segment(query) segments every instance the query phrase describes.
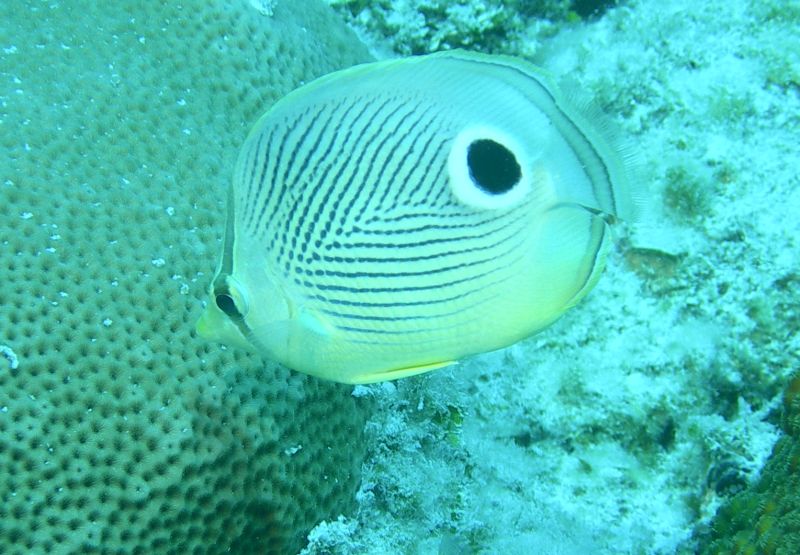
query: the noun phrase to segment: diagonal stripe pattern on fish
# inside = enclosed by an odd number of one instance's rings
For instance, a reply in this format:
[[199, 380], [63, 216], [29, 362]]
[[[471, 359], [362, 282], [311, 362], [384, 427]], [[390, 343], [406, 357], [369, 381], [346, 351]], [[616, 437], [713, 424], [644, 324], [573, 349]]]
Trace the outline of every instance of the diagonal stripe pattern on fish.
[[466, 356], [507, 346], [542, 329], [581, 299], [599, 279], [611, 241], [609, 227], [617, 217], [632, 218], [637, 205], [626, 174], [625, 159], [590, 111], [575, 109], [543, 71], [517, 59], [456, 51], [357, 66], [316, 79], [281, 99], [257, 122], [240, 152], [229, 195], [227, 225], [222, 257], [198, 331], [203, 337], [252, 349], [297, 371], [345, 383], [366, 383], [412, 375], [450, 364]]

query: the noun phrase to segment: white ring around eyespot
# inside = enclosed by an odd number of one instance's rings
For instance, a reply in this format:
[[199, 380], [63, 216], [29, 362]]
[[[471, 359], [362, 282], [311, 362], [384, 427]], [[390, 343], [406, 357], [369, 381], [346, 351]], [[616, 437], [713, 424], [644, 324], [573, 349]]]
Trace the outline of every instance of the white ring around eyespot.
[[[521, 201], [531, 190], [530, 164], [520, 143], [504, 132], [489, 126], [480, 125], [468, 127], [460, 131], [454, 140], [448, 158], [448, 168], [449, 184], [452, 191], [459, 200], [465, 204], [476, 208], [493, 209], [509, 207]], [[521, 174], [519, 181], [506, 192], [498, 194], [492, 194], [484, 191], [474, 181], [470, 175], [468, 163], [468, 148], [474, 142], [483, 139], [487, 139], [500, 144], [510, 151], [514, 156], [520, 168]]]

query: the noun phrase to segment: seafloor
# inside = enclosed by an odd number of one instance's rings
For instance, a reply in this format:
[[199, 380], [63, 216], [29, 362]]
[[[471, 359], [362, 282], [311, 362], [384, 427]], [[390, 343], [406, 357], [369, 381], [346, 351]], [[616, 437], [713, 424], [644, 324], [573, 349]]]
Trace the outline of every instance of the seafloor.
[[[798, 363], [798, 264], [800, 260], [800, 3], [795, 1], [659, 0], [630, 1], [588, 18], [572, 13], [560, 22], [523, 14], [510, 18], [500, 2], [421, 2], [334, 2], [380, 56], [413, 43], [415, 51], [454, 45], [523, 54], [556, 74], [565, 75], [617, 120], [637, 152], [641, 178], [650, 190], [649, 210], [640, 222], [618, 230], [618, 246], [600, 283], [584, 302], [543, 333], [503, 351], [475, 357], [455, 367], [403, 381], [357, 388], [356, 393], [376, 398], [379, 407], [368, 423], [369, 451], [356, 515], [316, 527], [306, 553], [662, 554], [695, 552], [693, 533], [703, 530], [721, 503], [756, 479], [780, 433], [776, 425], [781, 392]], [[439, 12], [434, 30], [425, 24]]]

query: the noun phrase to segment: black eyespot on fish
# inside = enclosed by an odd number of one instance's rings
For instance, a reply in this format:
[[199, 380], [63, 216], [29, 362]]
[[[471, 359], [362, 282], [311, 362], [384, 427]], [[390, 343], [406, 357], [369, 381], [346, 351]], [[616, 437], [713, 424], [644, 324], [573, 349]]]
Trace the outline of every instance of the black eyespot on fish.
[[513, 152], [503, 145], [491, 139], [478, 139], [469, 145], [467, 155], [467, 161], [470, 176], [474, 184], [488, 194], [497, 195], [503, 194], [513, 188], [520, 180], [522, 175], [520, 166]]
[[218, 308], [229, 317], [234, 317], [241, 318], [242, 316], [237, 307], [232, 297], [227, 293], [218, 293], [215, 297], [215, 301]]

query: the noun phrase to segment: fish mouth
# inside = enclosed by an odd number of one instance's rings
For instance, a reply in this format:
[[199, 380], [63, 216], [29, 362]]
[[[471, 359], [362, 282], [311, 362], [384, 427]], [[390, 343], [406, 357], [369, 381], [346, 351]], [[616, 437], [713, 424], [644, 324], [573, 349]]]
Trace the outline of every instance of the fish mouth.
[[215, 341], [217, 335], [214, 331], [218, 326], [215, 316], [210, 308], [206, 308], [197, 321], [195, 325], [195, 330], [199, 337], [208, 341]]
[[213, 303], [211, 303], [205, 309], [197, 321], [195, 327], [195, 331], [199, 337], [209, 342], [220, 343], [233, 347], [241, 348], [249, 351], [253, 351], [254, 347], [247, 339], [249, 330], [242, 320], [239, 325]]

